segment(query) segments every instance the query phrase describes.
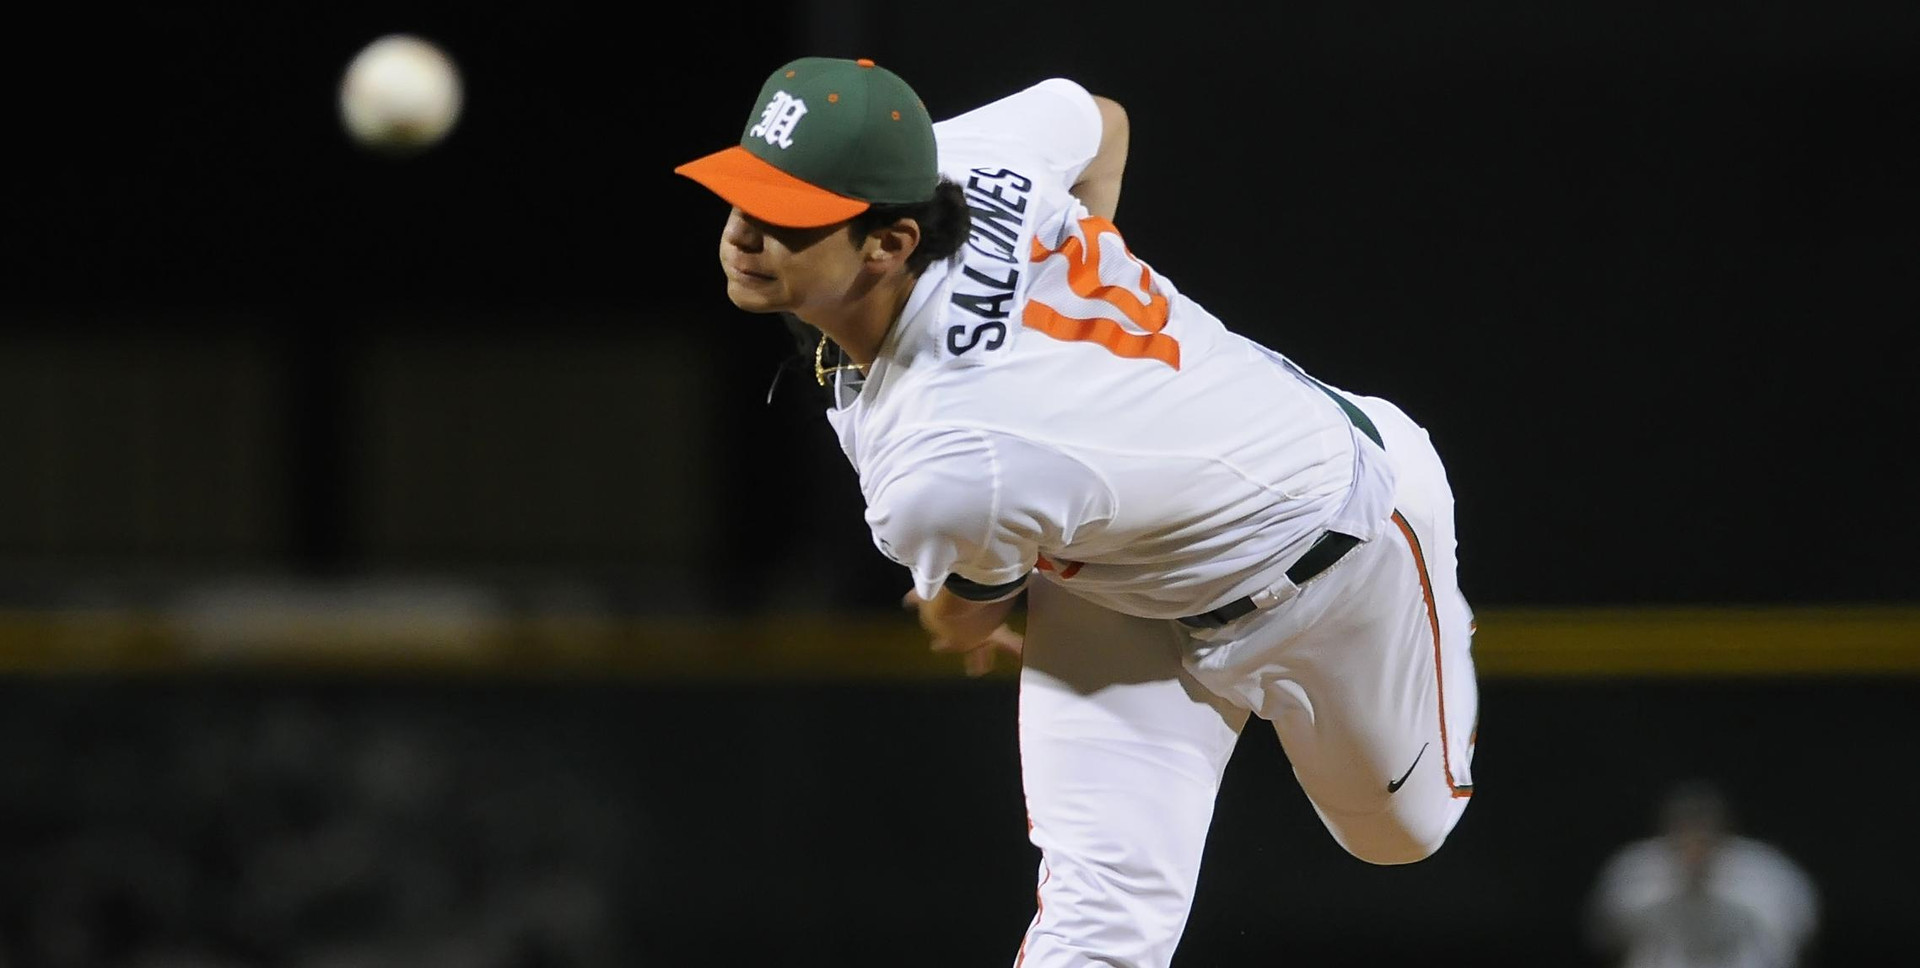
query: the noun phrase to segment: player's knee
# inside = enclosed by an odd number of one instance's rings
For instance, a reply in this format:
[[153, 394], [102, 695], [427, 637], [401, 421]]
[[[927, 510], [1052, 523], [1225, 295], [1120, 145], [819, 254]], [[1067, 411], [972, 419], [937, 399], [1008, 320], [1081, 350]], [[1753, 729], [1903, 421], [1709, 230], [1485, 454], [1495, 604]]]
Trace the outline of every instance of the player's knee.
[[1388, 866], [1412, 864], [1426, 859], [1436, 853], [1444, 840], [1444, 836], [1437, 841], [1420, 840], [1411, 838], [1384, 843], [1368, 844], [1361, 847], [1349, 846], [1348, 850], [1354, 857], [1371, 864]]
[[1401, 815], [1388, 814], [1380, 817], [1378, 823], [1366, 825], [1339, 838], [1342, 845], [1351, 855], [1367, 863], [1385, 866], [1412, 864], [1429, 858], [1442, 847], [1456, 825], [1461, 813], [1459, 808], [1443, 811]]

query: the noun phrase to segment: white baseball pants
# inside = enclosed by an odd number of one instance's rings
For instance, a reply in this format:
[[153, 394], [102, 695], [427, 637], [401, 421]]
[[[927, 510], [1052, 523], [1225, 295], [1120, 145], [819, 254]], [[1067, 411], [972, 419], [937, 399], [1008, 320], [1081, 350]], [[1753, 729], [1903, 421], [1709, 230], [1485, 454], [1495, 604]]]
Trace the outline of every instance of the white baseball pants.
[[1222, 774], [1250, 712], [1271, 723], [1302, 788], [1336, 841], [1361, 861], [1398, 865], [1425, 859], [1443, 843], [1467, 805], [1479, 700], [1471, 653], [1472, 613], [1457, 584], [1452, 492], [1426, 432], [1388, 401], [1350, 394], [1380, 429], [1399, 478], [1395, 524], [1304, 585], [1294, 599], [1216, 630], [1196, 633], [1175, 622], [1128, 617], [1081, 600], [1049, 581], [1032, 582], [1020, 690], [1019, 733], [1031, 839], [1040, 852], [1036, 913], [1016, 959], [1017, 968], [1162, 968], [1169, 965], [1187, 921]]

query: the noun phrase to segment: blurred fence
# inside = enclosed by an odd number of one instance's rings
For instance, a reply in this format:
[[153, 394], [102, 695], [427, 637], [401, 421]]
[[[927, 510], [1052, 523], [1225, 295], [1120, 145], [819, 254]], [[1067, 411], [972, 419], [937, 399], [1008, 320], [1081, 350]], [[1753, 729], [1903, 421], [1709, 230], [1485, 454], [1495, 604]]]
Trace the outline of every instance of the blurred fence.
[[568, 594], [567, 581], [583, 581], [624, 609], [696, 608], [706, 600], [724, 512], [714, 474], [724, 466], [705, 393], [707, 358], [667, 331], [610, 335], [576, 319], [546, 320], [536, 314], [500, 328], [466, 317], [452, 336], [415, 317], [395, 326], [362, 319], [317, 343], [287, 336], [266, 320], [133, 320], [0, 333], [0, 448], [10, 472], [0, 475], [0, 603], [139, 605], [197, 582], [266, 575], [455, 573], [468, 578], [512, 578], [530, 594]]
[[[951, 657], [931, 653], [910, 615], [867, 610], [651, 617], [579, 608], [564, 599], [530, 607], [493, 596], [483, 586], [354, 580], [335, 582], [245, 581], [186, 590], [160, 607], [0, 610], [0, 672], [27, 674], [202, 674], [303, 671], [378, 675], [423, 673], [459, 677], [670, 682], [893, 682], [945, 678], [957, 670]], [[1920, 606], [1564, 608], [1491, 608], [1478, 611], [1474, 653], [1482, 677], [1551, 680], [1634, 678], [1718, 679], [1885, 676], [1898, 681], [1920, 675]]]

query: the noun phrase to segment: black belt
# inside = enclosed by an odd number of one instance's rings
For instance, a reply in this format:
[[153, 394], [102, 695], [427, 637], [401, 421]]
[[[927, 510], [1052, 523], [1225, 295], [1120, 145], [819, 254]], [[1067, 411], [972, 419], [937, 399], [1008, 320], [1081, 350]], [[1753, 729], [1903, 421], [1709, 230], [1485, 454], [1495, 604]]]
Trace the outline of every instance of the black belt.
[[[1362, 539], [1339, 532], [1327, 531], [1286, 571], [1286, 577], [1297, 587], [1325, 571], [1360, 543]], [[1180, 618], [1179, 622], [1190, 627], [1206, 629], [1218, 628], [1258, 609], [1253, 596], [1246, 596], [1204, 613]]]

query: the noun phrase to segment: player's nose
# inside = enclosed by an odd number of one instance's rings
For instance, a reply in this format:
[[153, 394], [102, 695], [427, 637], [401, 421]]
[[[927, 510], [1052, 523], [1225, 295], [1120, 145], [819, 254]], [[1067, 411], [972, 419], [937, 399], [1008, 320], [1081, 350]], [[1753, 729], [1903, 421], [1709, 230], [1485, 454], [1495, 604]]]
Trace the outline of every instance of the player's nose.
[[758, 251], [764, 237], [753, 221], [745, 216], [737, 207], [731, 209], [723, 231], [722, 241], [730, 246], [747, 251]]

